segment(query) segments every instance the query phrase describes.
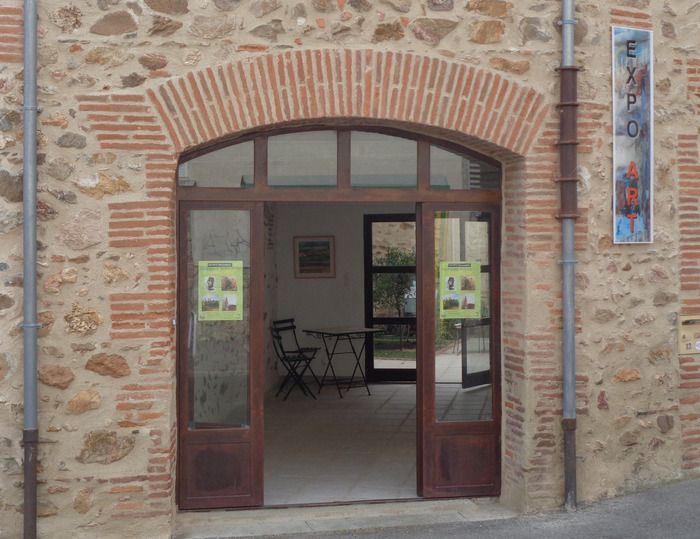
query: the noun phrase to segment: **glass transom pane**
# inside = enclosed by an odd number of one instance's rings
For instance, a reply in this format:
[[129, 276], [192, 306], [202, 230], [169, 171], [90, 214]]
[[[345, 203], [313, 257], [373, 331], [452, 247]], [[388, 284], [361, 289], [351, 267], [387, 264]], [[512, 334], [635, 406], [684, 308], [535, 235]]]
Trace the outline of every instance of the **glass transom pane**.
[[216, 187], [239, 188], [253, 185], [254, 164], [254, 146], [253, 141], [249, 141], [219, 149], [195, 158], [181, 164], [178, 171], [178, 183], [184, 187]]
[[430, 184], [432, 188], [439, 189], [500, 189], [501, 179], [500, 168], [489, 163], [442, 149], [436, 146], [431, 146], [430, 163]]
[[378, 133], [354, 131], [351, 134], [351, 186], [356, 187], [417, 187], [417, 144], [414, 140], [391, 136]]
[[268, 140], [268, 185], [278, 187], [320, 187], [335, 186], [337, 182], [337, 131], [311, 131], [272, 136]]

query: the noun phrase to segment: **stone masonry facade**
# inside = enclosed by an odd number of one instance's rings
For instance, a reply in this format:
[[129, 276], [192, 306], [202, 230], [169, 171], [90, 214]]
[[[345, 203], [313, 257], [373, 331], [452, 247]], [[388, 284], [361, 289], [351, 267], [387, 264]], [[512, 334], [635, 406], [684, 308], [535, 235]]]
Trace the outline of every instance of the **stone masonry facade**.
[[[50, 0], [39, 4], [39, 243], [40, 378], [39, 529], [43, 537], [139, 537], [169, 537], [173, 530], [176, 480], [175, 307], [175, 176], [179, 156], [192, 148], [281, 125], [338, 125], [347, 120], [396, 127], [449, 139], [501, 160], [504, 164], [502, 285], [503, 353], [502, 500], [518, 510], [546, 509], [562, 504], [560, 225], [557, 214], [559, 32], [559, 0], [375, 0]], [[579, 107], [580, 216], [577, 226], [577, 370], [579, 498], [593, 500], [700, 474], [700, 355], [678, 356], [677, 329], [679, 315], [700, 315], [700, 57], [696, 48], [700, 11], [695, 0], [624, 0], [597, 2], [577, 1], [577, 61], [580, 66]], [[17, 0], [0, 1], [0, 537], [16, 537], [20, 533], [22, 494], [21, 206], [22, 6]], [[614, 24], [655, 30], [655, 244], [634, 246], [612, 245], [612, 183], [610, 26]]]

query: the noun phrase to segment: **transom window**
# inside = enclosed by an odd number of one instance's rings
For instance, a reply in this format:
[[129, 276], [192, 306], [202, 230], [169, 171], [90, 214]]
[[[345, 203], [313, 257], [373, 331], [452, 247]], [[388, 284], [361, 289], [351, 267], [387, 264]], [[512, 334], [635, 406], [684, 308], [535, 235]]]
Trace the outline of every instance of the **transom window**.
[[501, 168], [498, 162], [443, 142], [390, 131], [355, 129], [318, 129], [256, 136], [225, 147], [185, 157], [178, 170], [178, 185], [184, 188], [223, 188], [248, 189], [262, 186], [272, 188], [333, 188], [344, 187], [354, 189], [426, 189], [431, 191], [470, 190], [500, 191], [501, 185]]

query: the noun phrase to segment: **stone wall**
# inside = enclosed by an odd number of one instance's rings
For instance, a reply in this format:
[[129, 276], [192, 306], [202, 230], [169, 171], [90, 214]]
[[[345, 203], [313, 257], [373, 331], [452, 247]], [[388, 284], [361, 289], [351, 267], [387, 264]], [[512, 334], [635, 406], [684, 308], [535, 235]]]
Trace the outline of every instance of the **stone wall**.
[[[449, 0], [306, 0], [99, 0], [95, 3], [50, 0], [39, 5], [39, 121], [40, 433], [40, 532], [47, 537], [138, 536], [148, 516], [149, 537], [169, 536], [174, 506], [175, 449], [174, 336], [171, 320], [175, 313], [174, 175], [181, 151], [267, 125], [346, 117], [395, 125], [450, 138], [505, 161], [503, 251], [503, 499], [525, 510], [558, 505], [562, 500], [559, 237], [556, 146], [559, 48], [559, 1]], [[698, 253], [700, 60], [694, 47], [700, 16], [694, 0], [620, 0], [613, 2], [578, 1], [577, 60], [584, 69], [580, 75], [580, 219], [577, 228], [579, 449], [580, 497], [589, 500], [697, 474], [700, 469], [700, 356], [677, 356], [676, 331], [678, 314], [700, 314]], [[0, 506], [1, 536], [16, 536], [21, 524], [21, 197], [21, 4], [16, 0], [0, 0]], [[610, 24], [654, 28], [656, 41], [656, 240], [653, 245], [614, 246], [611, 239]]]

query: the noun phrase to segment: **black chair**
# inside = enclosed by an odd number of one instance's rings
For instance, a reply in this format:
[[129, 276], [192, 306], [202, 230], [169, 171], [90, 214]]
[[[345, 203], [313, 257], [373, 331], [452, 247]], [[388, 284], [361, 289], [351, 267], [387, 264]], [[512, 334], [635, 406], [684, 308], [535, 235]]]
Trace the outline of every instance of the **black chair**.
[[293, 382], [284, 397], [285, 401], [295, 386], [299, 387], [304, 394], [316, 399], [314, 394], [304, 381], [304, 374], [309, 371], [320, 388], [320, 383], [311, 367], [311, 362], [321, 348], [315, 347], [301, 347], [297, 339], [295, 322], [293, 318], [273, 321], [270, 328], [276, 355], [285, 368], [287, 373], [276, 394], [278, 397], [289, 381]]

